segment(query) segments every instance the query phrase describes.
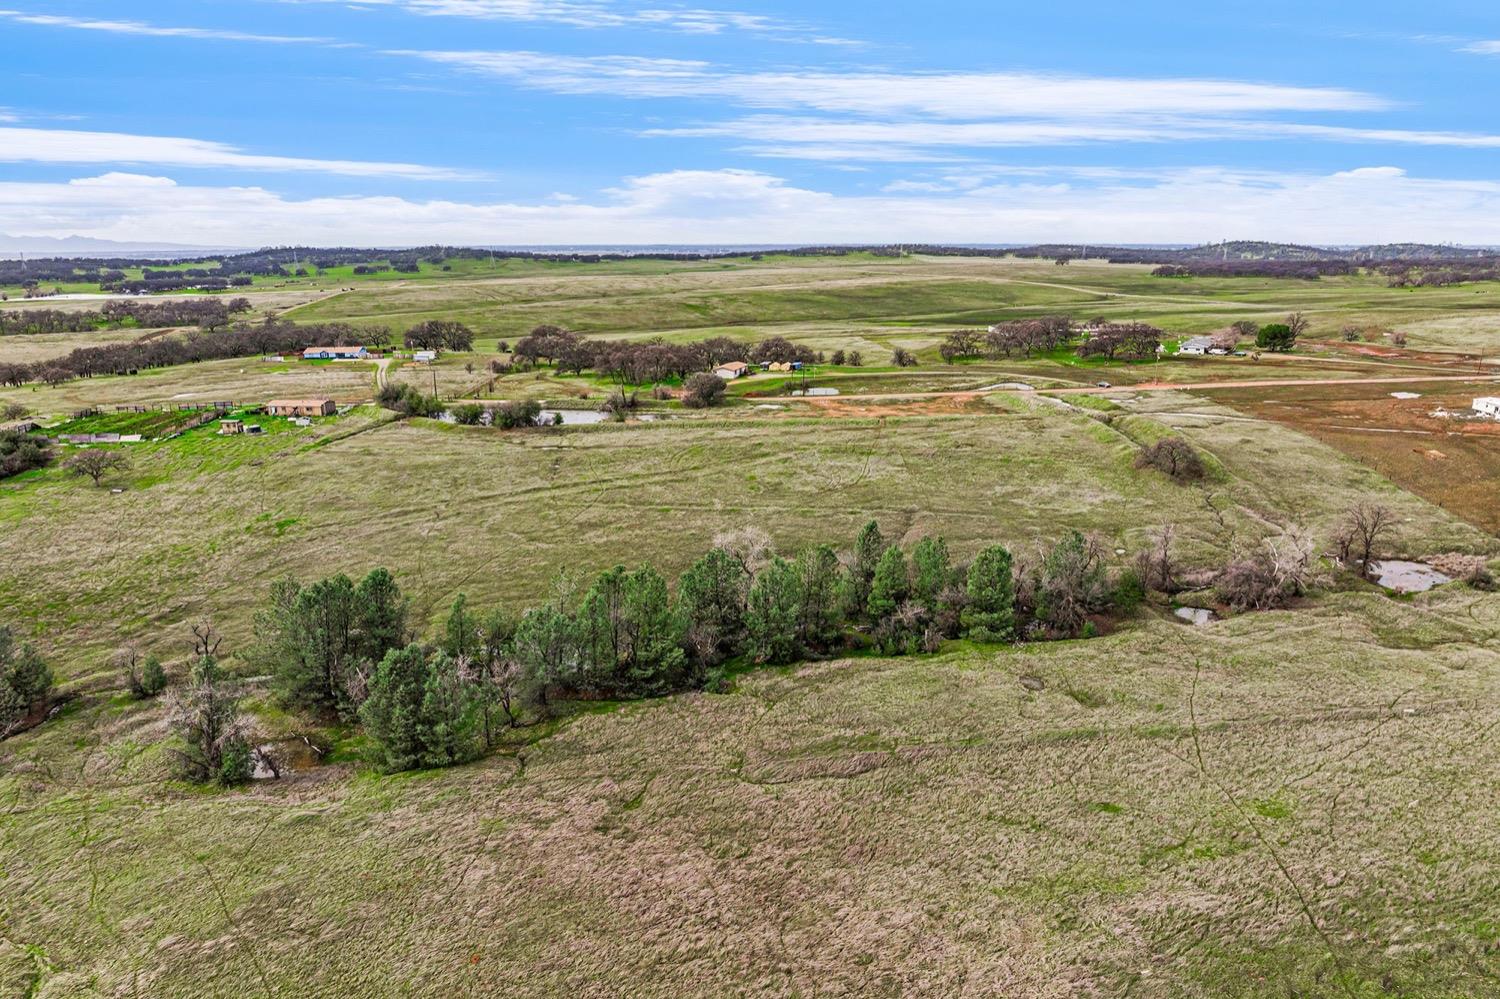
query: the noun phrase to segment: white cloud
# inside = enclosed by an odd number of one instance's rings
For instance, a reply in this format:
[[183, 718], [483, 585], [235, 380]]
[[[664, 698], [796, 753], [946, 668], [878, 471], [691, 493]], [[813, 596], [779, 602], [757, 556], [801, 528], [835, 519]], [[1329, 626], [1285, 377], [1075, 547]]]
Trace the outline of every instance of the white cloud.
[[333, 41], [327, 38], [260, 34], [221, 29], [159, 26], [137, 21], [96, 19], [32, 13], [15, 10], [0, 10], [0, 18], [31, 25], [97, 31], [125, 35], [294, 44], [329, 44]]
[[1206, 168], [1091, 176], [1010, 176], [986, 168], [966, 184], [958, 172], [947, 179], [951, 194], [904, 186], [878, 194], [848, 196], [796, 187], [772, 175], [745, 170], [677, 171], [639, 177], [573, 202], [552, 198], [536, 203], [473, 203], [368, 197], [290, 199], [261, 188], [190, 186], [164, 179], [117, 173], [66, 183], [0, 182], [0, 231], [81, 235], [134, 242], [168, 241], [215, 245], [290, 243], [411, 245], [434, 242], [479, 244], [968, 241], [1189, 242], [1227, 237], [1330, 243], [1413, 240], [1500, 243], [1500, 182], [1418, 178], [1392, 167], [1375, 166], [1328, 174], [1297, 174]]
[[1500, 40], [1480, 40], [1465, 45], [1459, 50], [1467, 53], [1489, 55], [1500, 55]]
[[1079, 145], [1097, 143], [1149, 143], [1214, 140], [1249, 140], [1318, 139], [1332, 142], [1486, 148], [1500, 148], [1500, 136], [1491, 134], [1363, 128], [1228, 118], [1155, 115], [1124, 115], [1117, 119], [1014, 120], [997, 122], [933, 122], [845, 121], [765, 115], [710, 124], [643, 130], [643, 136], [730, 138], [747, 144], [740, 148], [758, 155], [819, 159], [830, 158], [831, 149], [850, 160], [913, 161], [936, 159], [932, 149]]
[[[730, 31], [741, 31], [788, 38], [809, 34], [805, 25], [764, 15], [717, 9], [626, 6], [606, 0], [362, 0], [356, 7], [395, 7], [417, 15], [520, 22], [544, 22], [583, 28], [644, 28], [703, 35], [715, 35]], [[804, 40], [827, 44], [861, 44], [843, 39], [809, 37]], [[341, 0], [282, 0], [286, 2], [345, 2]]]
[[393, 52], [509, 80], [526, 87], [560, 93], [609, 95], [636, 98], [690, 97], [728, 100], [744, 106], [874, 115], [925, 115], [941, 119], [976, 120], [1023, 116], [1074, 119], [1119, 115], [1217, 115], [1295, 111], [1358, 111], [1383, 109], [1389, 104], [1377, 96], [1341, 88], [1300, 87], [1261, 83], [1196, 79], [1087, 77], [1014, 72], [885, 73], [881, 72], [729, 72], [699, 61], [618, 56], [571, 57], [524, 51], [462, 51], [402, 50]]
[[197, 139], [102, 132], [11, 127], [0, 127], [0, 162], [84, 164], [152, 164], [166, 166], [319, 173], [359, 177], [383, 177], [428, 180], [474, 179], [472, 174], [450, 169], [403, 163], [336, 160], [250, 154], [224, 143]]

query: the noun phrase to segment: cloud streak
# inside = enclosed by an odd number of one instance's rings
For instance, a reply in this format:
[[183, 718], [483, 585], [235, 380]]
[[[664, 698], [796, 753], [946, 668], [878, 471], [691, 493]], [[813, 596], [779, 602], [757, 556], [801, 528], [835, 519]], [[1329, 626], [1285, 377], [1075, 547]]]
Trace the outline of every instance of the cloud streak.
[[[419, 16], [463, 18], [497, 21], [547, 23], [586, 29], [630, 28], [665, 31], [693, 35], [718, 35], [735, 31], [827, 45], [857, 45], [862, 43], [846, 39], [821, 36], [806, 24], [743, 11], [701, 8], [635, 6], [598, 0], [365, 0], [354, 6], [395, 8]], [[295, 3], [331, 3], [345, 0], [282, 0]]]
[[270, 35], [223, 29], [160, 26], [138, 21], [82, 18], [58, 15], [38, 14], [15, 10], [0, 9], [0, 18], [29, 25], [94, 31], [122, 35], [286, 44], [336, 44], [332, 39], [317, 37]]
[[636, 177], [586, 198], [535, 203], [484, 203], [387, 197], [287, 198], [259, 187], [185, 186], [163, 177], [116, 173], [64, 183], [0, 182], [0, 231], [75, 234], [109, 239], [227, 245], [288, 243], [391, 245], [588, 242], [592, 243], [1024, 242], [1046, 240], [1101, 242], [1193, 242], [1223, 237], [1347, 243], [1408, 240], [1500, 244], [1500, 183], [1413, 177], [1394, 167], [1371, 167], [1328, 174], [1301, 174], [1209, 168], [1055, 176], [1008, 176], [993, 172], [922, 186], [917, 181], [876, 195], [847, 196], [795, 186], [770, 174], [746, 170], [674, 171]]
[[1370, 111], [1390, 106], [1383, 98], [1353, 90], [1203, 79], [1097, 77], [1013, 72], [732, 72], [702, 61], [621, 56], [569, 57], [526, 51], [393, 50], [389, 54], [417, 58], [555, 93], [616, 96], [642, 99], [675, 98], [725, 99], [741, 106], [869, 115], [917, 115], [956, 120], [1032, 116], [1074, 119], [1111, 115], [1209, 114], [1216, 115], [1293, 111]]
[[197, 139], [89, 131], [0, 127], [0, 162], [74, 164], [149, 164], [163, 166], [287, 172], [307, 172], [356, 177], [374, 177], [416, 180], [477, 180], [477, 174], [444, 168], [405, 163], [323, 159], [252, 154], [225, 143]]

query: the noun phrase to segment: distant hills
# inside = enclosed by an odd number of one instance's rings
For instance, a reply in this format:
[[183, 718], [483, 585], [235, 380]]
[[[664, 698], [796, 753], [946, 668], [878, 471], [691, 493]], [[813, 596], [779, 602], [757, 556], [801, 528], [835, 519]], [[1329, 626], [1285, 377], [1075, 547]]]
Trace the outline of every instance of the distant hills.
[[1376, 262], [1402, 260], [1452, 260], [1481, 259], [1496, 256], [1497, 248], [1414, 243], [1402, 243], [1356, 246], [1317, 246], [1259, 241], [1228, 241], [1189, 247], [1156, 247], [1071, 244], [1046, 244], [1014, 248], [1013, 252], [1020, 256], [1088, 258], [1163, 263], [1262, 261], [1306, 262], [1323, 261]]
[[105, 258], [110, 257], [160, 258], [180, 258], [222, 252], [229, 248], [222, 248], [177, 244], [123, 242], [78, 236], [61, 237], [13, 235], [0, 233], [0, 258], [14, 258], [23, 254], [31, 256]]
[[1401, 243], [1355, 246], [1320, 246], [1244, 240], [1189, 246], [1178, 244], [973, 244], [967, 243], [797, 246], [789, 245], [648, 245], [586, 246], [561, 244], [552, 246], [495, 244], [478, 247], [268, 247], [259, 249], [116, 241], [74, 235], [62, 237], [0, 235], [0, 260], [22, 256], [54, 259], [219, 260], [232, 256], [292, 262], [333, 255], [343, 259], [382, 258], [391, 254], [425, 257], [444, 252], [460, 256], [498, 255], [558, 259], [653, 257], [672, 259], [711, 258], [775, 252], [797, 255], [840, 254], [863, 251], [892, 256], [908, 253], [968, 256], [1008, 256], [1084, 259], [1166, 264], [1258, 262], [1308, 263], [1344, 261], [1355, 265], [1395, 261], [1456, 261], [1500, 257], [1500, 248], [1416, 243]]

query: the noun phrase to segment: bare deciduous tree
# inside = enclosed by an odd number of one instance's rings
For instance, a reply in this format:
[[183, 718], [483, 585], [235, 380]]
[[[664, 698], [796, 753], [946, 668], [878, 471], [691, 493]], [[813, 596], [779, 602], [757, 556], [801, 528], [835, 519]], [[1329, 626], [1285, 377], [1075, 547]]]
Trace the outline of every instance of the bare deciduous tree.
[[1334, 537], [1334, 543], [1339, 561], [1349, 569], [1357, 566], [1362, 575], [1368, 576], [1371, 570], [1371, 562], [1376, 560], [1377, 550], [1393, 529], [1395, 524], [1395, 515], [1389, 508], [1377, 503], [1361, 501], [1348, 510]]
[[100, 450], [91, 448], [80, 452], [72, 456], [65, 462], [65, 466], [71, 474], [89, 477], [96, 486], [100, 485], [105, 475], [114, 470], [122, 470], [128, 467], [128, 461], [124, 455], [117, 452]]

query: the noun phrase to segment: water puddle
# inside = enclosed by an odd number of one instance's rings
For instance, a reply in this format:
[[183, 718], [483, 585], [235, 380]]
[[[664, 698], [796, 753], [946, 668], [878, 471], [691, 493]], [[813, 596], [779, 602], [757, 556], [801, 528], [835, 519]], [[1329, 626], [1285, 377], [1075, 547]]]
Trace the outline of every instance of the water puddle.
[[1394, 592], [1405, 593], [1425, 592], [1435, 587], [1453, 581], [1451, 577], [1424, 563], [1400, 560], [1371, 561], [1370, 566], [1372, 576], [1379, 585]]
[[789, 395], [796, 396], [837, 396], [841, 393], [838, 389], [829, 387], [816, 387], [812, 388], [793, 390]]
[[309, 770], [321, 765], [323, 754], [305, 738], [289, 738], [256, 746], [252, 753], [253, 765], [252, 780], [266, 780], [284, 777], [292, 773]]
[[1420, 393], [1404, 391], [1397, 391], [1390, 393], [1391, 397], [1400, 400], [1413, 400], [1422, 398]]
[[543, 426], [556, 424], [560, 415], [562, 425], [582, 425], [603, 423], [610, 418], [609, 414], [596, 410], [544, 410], [540, 414], [540, 422]]
[[1217, 614], [1212, 609], [1192, 607], [1179, 607], [1174, 610], [1174, 616], [1195, 626], [1205, 626], [1219, 619]]

